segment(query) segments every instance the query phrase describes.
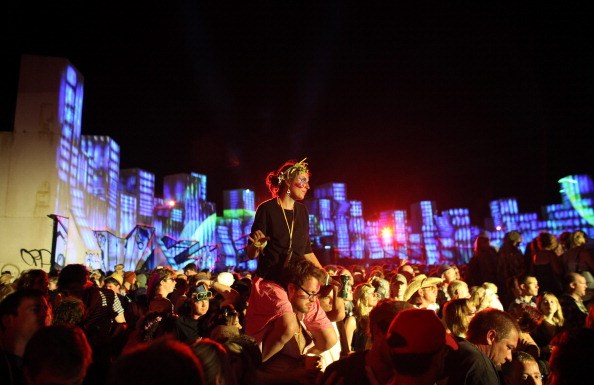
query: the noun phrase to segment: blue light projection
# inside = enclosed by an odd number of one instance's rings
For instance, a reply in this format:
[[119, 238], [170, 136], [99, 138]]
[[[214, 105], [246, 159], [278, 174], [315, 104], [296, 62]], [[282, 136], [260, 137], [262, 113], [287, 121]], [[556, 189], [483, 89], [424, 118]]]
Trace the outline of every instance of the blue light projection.
[[594, 195], [594, 184], [588, 176], [584, 175], [567, 176], [559, 180], [559, 184], [561, 185], [561, 193], [568, 198], [573, 207], [579, 214], [590, 226], [594, 226], [594, 211], [592, 205], [592, 198]]
[[[164, 178], [162, 199], [155, 196], [155, 176], [143, 170], [119, 170], [120, 148], [111, 138], [99, 136], [81, 136], [81, 124], [83, 93], [82, 76], [71, 66], [66, 66], [61, 76], [58, 115], [61, 135], [56, 146], [56, 166], [58, 179], [56, 211], [72, 213], [70, 229], [75, 229], [88, 250], [101, 249], [101, 261], [92, 260], [92, 264], [108, 270], [122, 260], [130, 270], [142, 262], [152, 265], [165, 262], [177, 269], [192, 261], [197, 261], [202, 268], [229, 268], [242, 259], [255, 209], [255, 195], [251, 190], [241, 189], [226, 191], [223, 217], [217, 217], [214, 204], [206, 200], [207, 176], [196, 173], [171, 175]], [[395, 210], [381, 213], [378, 220], [364, 220], [362, 201], [348, 200], [345, 183], [332, 182], [313, 188], [313, 197], [306, 201], [310, 214], [310, 228], [312, 239], [335, 251], [339, 256], [359, 260], [378, 260], [396, 257], [423, 264], [446, 262], [463, 263], [469, 259], [472, 244], [480, 229], [471, 224], [468, 209], [462, 208], [450, 209], [439, 213], [434, 202], [424, 201], [411, 205], [410, 214], [405, 210]], [[544, 230], [556, 232], [581, 228], [591, 235], [594, 224], [593, 198], [594, 186], [589, 176], [575, 175], [560, 179], [562, 203], [544, 207], [542, 221], [536, 213], [519, 213], [517, 199], [509, 198], [489, 202], [493, 224], [489, 229], [493, 245], [498, 245], [506, 231], [520, 230], [527, 242]], [[382, 239], [381, 231], [387, 227], [391, 232], [390, 239]], [[255, 268], [255, 260], [243, 264]], [[174, 243], [166, 243], [162, 239], [177, 239]]]

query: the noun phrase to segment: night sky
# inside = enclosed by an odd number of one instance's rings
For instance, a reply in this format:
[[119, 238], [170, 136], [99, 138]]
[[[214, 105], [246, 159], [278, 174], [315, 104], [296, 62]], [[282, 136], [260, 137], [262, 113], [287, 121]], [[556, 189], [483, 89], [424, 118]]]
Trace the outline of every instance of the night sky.
[[1, 95], [1, 130], [12, 130], [20, 53], [67, 57], [86, 77], [82, 134], [110, 135], [121, 147], [121, 168], [141, 168], [155, 173], [160, 187], [163, 175], [196, 172], [208, 175], [208, 198], [222, 210], [222, 190], [247, 187], [256, 190], [258, 202], [268, 197], [264, 182], [265, 174], [289, 159], [309, 158], [313, 186], [329, 182], [346, 182], [348, 198], [362, 200], [366, 217], [382, 210], [404, 209], [421, 200], [435, 200], [439, 210], [467, 206], [476, 225], [487, 215], [489, 200], [517, 196], [521, 212], [538, 211], [542, 205], [560, 202], [557, 180], [565, 175], [581, 173], [593, 175], [594, 47], [593, 6], [515, 4], [511, 6], [425, 2], [412, 6], [347, 5], [346, 1], [316, 2], [291, 6], [277, 2], [162, 2], [158, 5], [69, 1], [41, 7], [22, 0], [17, 6], [1, 5], [10, 23], [3, 23], [1, 45], [4, 67]]

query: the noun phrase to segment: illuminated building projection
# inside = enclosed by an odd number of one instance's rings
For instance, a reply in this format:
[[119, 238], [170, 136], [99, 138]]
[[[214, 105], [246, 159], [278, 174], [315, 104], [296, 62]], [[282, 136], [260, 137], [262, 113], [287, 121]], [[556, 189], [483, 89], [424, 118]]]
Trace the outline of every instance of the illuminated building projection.
[[[240, 188], [224, 192], [223, 217], [217, 217], [215, 204], [206, 200], [207, 176], [196, 172], [164, 176], [162, 197], [155, 195], [155, 174], [139, 169], [120, 169], [120, 146], [108, 136], [80, 135], [83, 100], [83, 77], [66, 59], [24, 55], [21, 66], [13, 132], [0, 132], [0, 229], [0, 255], [7, 259], [6, 267], [22, 270], [38, 266], [48, 269], [52, 263], [57, 267], [72, 263], [82, 263], [90, 267], [109, 271], [122, 262], [127, 270], [169, 265], [177, 270], [193, 261], [202, 269], [232, 270], [235, 266], [255, 270], [258, 261], [246, 261], [245, 250], [255, 211], [256, 199], [254, 192]], [[468, 208], [453, 208], [438, 212], [436, 202], [422, 201], [413, 204], [408, 211], [400, 209], [380, 213], [377, 219], [365, 219], [362, 200], [348, 200], [345, 183], [333, 182], [314, 187], [305, 202], [309, 211], [310, 235], [315, 252], [323, 263], [397, 263], [404, 258], [416, 264], [465, 263], [470, 258], [475, 237], [483, 230], [489, 231], [492, 246], [498, 247], [505, 233], [512, 230], [521, 231], [526, 245], [541, 231], [559, 232], [580, 229], [594, 237], [593, 182], [588, 175], [571, 175], [559, 180], [561, 188], [561, 202], [542, 207], [542, 214], [520, 212], [517, 200], [511, 197], [490, 201], [491, 217], [483, 229], [471, 224]], [[24, 260], [21, 253], [29, 250], [43, 252], [51, 257], [46, 260]]]
[[593, 195], [594, 197], [594, 185], [591, 178], [586, 175], [566, 176], [558, 181], [561, 186], [561, 194], [567, 198], [575, 210], [590, 226], [594, 226]]

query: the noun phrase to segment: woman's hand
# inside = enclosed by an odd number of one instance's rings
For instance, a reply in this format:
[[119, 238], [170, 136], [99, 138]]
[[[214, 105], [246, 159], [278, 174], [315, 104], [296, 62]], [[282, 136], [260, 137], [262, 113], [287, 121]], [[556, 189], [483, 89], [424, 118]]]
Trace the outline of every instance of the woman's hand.
[[256, 230], [252, 236], [248, 236], [248, 239], [252, 242], [253, 246], [260, 250], [264, 248], [266, 246], [267, 242], [270, 238], [265, 235], [261, 230]]

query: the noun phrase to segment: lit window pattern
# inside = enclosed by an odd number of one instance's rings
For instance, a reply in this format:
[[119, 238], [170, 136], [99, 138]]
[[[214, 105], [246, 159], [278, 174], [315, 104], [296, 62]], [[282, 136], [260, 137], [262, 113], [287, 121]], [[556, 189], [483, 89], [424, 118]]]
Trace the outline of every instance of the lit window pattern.
[[589, 176], [585, 175], [576, 175], [563, 178], [559, 180], [561, 187], [560, 191], [569, 201], [573, 207], [579, 214], [590, 226], [594, 226], [594, 211], [592, 205], [592, 198], [594, 195], [594, 184]]

